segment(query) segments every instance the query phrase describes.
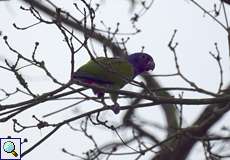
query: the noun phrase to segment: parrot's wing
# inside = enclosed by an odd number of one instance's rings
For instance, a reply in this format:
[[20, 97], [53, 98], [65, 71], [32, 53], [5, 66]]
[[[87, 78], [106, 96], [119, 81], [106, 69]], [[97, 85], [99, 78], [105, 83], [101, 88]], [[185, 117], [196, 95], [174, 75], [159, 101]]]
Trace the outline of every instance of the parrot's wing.
[[132, 65], [125, 60], [118, 58], [110, 58], [100, 57], [93, 60], [91, 60], [87, 63], [81, 67], [74, 73], [74, 77], [73, 78], [85, 80], [94, 82], [100, 84], [107, 84], [114, 88], [120, 88], [122, 87], [130, 81], [132, 80], [134, 72], [133, 69]]
[[110, 85], [114, 83], [108, 80], [106, 80], [100, 76], [98, 76], [90, 74], [83, 69], [79, 69], [78, 71], [74, 73], [73, 78], [76, 79], [84, 81], [82, 82], [91, 83], [95, 83], [103, 85], [104, 84], [108, 84]]

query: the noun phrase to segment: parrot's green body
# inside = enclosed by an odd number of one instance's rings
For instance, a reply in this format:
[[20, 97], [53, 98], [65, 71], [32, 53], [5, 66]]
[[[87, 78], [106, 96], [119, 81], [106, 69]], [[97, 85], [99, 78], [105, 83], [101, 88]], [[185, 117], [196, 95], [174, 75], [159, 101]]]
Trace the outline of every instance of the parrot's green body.
[[[122, 87], [133, 79], [134, 73], [133, 66], [126, 60], [118, 58], [112, 58], [98, 57], [97, 59], [91, 60], [87, 63], [79, 68], [78, 73], [80, 74], [79, 79], [84, 79], [83, 83], [84, 82], [91, 83], [95, 83], [100, 85], [114, 89], [118, 89], [122, 88]], [[111, 98], [115, 103], [117, 100], [118, 95], [114, 93], [110, 93]], [[93, 92], [98, 93], [98, 90]]]
[[80, 68], [79, 68], [78, 72], [82, 74], [83, 78], [84, 77], [84, 73], [87, 73], [87, 75], [90, 79], [89, 78], [89, 82], [95, 80], [101, 84], [115, 89], [119, 89], [121, 88], [130, 81], [131, 81], [134, 75], [134, 72], [133, 67], [128, 61], [118, 58], [110, 58], [110, 59], [103, 57], [98, 57], [97, 59], [91, 60]]

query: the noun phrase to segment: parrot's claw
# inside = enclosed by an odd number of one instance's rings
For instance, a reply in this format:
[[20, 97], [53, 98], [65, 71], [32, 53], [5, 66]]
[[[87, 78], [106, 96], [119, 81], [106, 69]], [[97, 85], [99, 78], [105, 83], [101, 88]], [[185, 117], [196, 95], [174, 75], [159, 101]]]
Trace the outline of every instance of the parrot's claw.
[[93, 93], [97, 95], [98, 98], [103, 98], [105, 93], [98, 90], [93, 89]]
[[120, 111], [120, 107], [118, 103], [115, 103], [115, 104], [111, 106], [111, 110], [116, 114], [118, 114]]

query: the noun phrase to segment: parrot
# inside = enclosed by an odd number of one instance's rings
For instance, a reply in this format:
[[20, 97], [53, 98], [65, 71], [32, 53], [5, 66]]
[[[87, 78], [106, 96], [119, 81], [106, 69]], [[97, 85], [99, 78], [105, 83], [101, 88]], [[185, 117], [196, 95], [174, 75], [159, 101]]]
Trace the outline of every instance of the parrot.
[[[155, 66], [155, 63], [153, 59], [149, 54], [141, 52], [136, 52], [138, 53], [134, 53], [127, 56], [127, 59], [125, 59], [118, 57], [109, 58], [105, 57], [98, 57], [94, 59], [92, 59], [82, 66], [76, 71], [73, 73], [72, 78], [73, 81], [79, 81], [83, 83], [89, 84], [93, 84], [104, 87], [108, 87], [112, 89], [120, 89], [133, 80], [136, 76], [141, 74], [146, 71], [153, 70], [154, 70]], [[117, 114], [120, 112], [120, 107], [118, 103], [117, 104], [118, 94], [116, 93], [110, 93], [111, 100], [115, 103], [114, 104], [111, 108], [114, 113]], [[99, 98], [104, 98], [105, 93], [101, 91], [96, 89], [92, 89], [94, 94]]]

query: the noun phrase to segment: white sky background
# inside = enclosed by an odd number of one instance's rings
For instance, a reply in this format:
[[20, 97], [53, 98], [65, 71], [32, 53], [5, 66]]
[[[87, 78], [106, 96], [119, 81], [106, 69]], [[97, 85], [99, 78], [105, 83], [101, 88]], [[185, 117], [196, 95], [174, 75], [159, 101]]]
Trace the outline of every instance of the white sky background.
[[[174, 57], [167, 45], [170, 39], [174, 29], [178, 29], [175, 41], [180, 42], [177, 51], [180, 65], [183, 73], [191, 80], [195, 82], [201, 87], [214, 92], [218, 89], [219, 75], [217, 64], [214, 60], [207, 52], [211, 51], [216, 54], [214, 43], [217, 42], [221, 53], [224, 73], [224, 83], [226, 87], [230, 75], [227, 39], [227, 33], [212, 19], [206, 15], [198, 8], [187, 0], [156, 0], [151, 8], [140, 20], [136, 25], [143, 31], [137, 35], [132, 37], [127, 46], [129, 53], [140, 51], [142, 46], [145, 46], [145, 52], [150, 53], [153, 57], [156, 63], [156, 67], [152, 74], [162, 74], [175, 73]], [[31, 56], [35, 42], [38, 41], [40, 44], [38, 49], [37, 56], [45, 61], [48, 68], [58, 80], [65, 82], [69, 79], [70, 71], [70, 54], [68, 49], [59, 30], [53, 25], [39, 25], [24, 31], [18, 31], [12, 25], [15, 21], [18, 26], [27, 26], [37, 21], [30, 14], [19, 10], [19, 6], [23, 4], [18, 1], [11, 0], [10, 2], [0, 2], [0, 29], [4, 35], [8, 35], [8, 40], [12, 46], [26, 56]], [[93, 145], [81, 133], [73, 132], [65, 126], [37, 148], [23, 158], [23, 160], [58, 159], [75, 159], [61, 152], [61, 148], [64, 147], [70, 151], [79, 155]], [[99, 22], [103, 20], [106, 25], [115, 28], [117, 22], [120, 22], [120, 32], [132, 32], [130, 21], [131, 14], [128, 12], [129, 8], [128, 2], [124, 0], [106, 0], [96, 14], [96, 20], [98, 27], [102, 28]], [[0, 124], [0, 137], [5, 137], [9, 135], [16, 137], [28, 138], [29, 142], [23, 145], [22, 151], [24, 150], [46, 135], [51, 128], [39, 130], [35, 129], [25, 131], [20, 134], [16, 134], [12, 132], [12, 121]], [[20, 122], [26, 125], [37, 124], [31, 117], [34, 113], [39, 118], [45, 114], [63, 107], [74, 102], [58, 101], [39, 105], [39, 113], [37, 107], [27, 111], [15, 118]], [[28, 68], [23, 73], [29, 84], [33, 90], [41, 93], [54, 89], [58, 86], [53, 85], [39, 70], [33, 70]], [[164, 118], [157, 106], [150, 108], [139, 109], [138, 115], [149, 118], [156, 123], [164, 124]], [[92, 109], [92, 103], [86, 103], [80, 106], [80, 113], [75, 113], [70, 109], [47, 119], [50, 122], [57, 122], [81, 113]], [[100, 145], [115, 137], [119, 140], [112, 132], [99, 127], [91, 127], [90, 133], [94, 135]], [[0, 87], [13, 92], [17, 83], [12, 74], [6, 71], [0, 70]], [[184, 109], [184, 117], [187, 124], [190, 124], [199, 114], [203, 107], [201, 106], [186, 106]], [[178, 86], [183, 87], [190, 87], [182, 81], [176, 78], [159, 78], [160, 82], [166, 87]], [[15, 59], [0, 36], [0, 65], [4, 64], [2, 59], [6, 57], [14, 61]], [[76, 68], [88, 61], [89, 57], [83, 49], [76, 57]], [[72, 1], [56, 0], [61, 7], [73, 12]], [[119, 117], [108, 111], [104, 116], [111, 119], [111, 124], [115, 124]], [[214, 1], [208, 0], [202, 0], [201, 4], [211, 10]], [[26, 98], [24, 97], [18, 97], [13, 99], [9, 99], [6, 103], [15, 103]], [[98, 55], [103, 56], [103, 48], [100, 46], [95, 46]], [[201, 98], [200, 95], [189, 94], [185, 94], [186, 97], [193, 97]], [[201, 149], [197, 149], [193, 152], [203, 153]], [[230, 8], [228, 5], [226, 8], [230, 16]], [[80, 120], [73, 124], [78, 127]], [[159, 133], [158, 137], [163, 138]], [[127, 159], [127, 157], [121, 158], [118, 159]], [[225, 116], [225, 120], [230, 119]], [[200, 157], [204, 156], [200, 153]]]

